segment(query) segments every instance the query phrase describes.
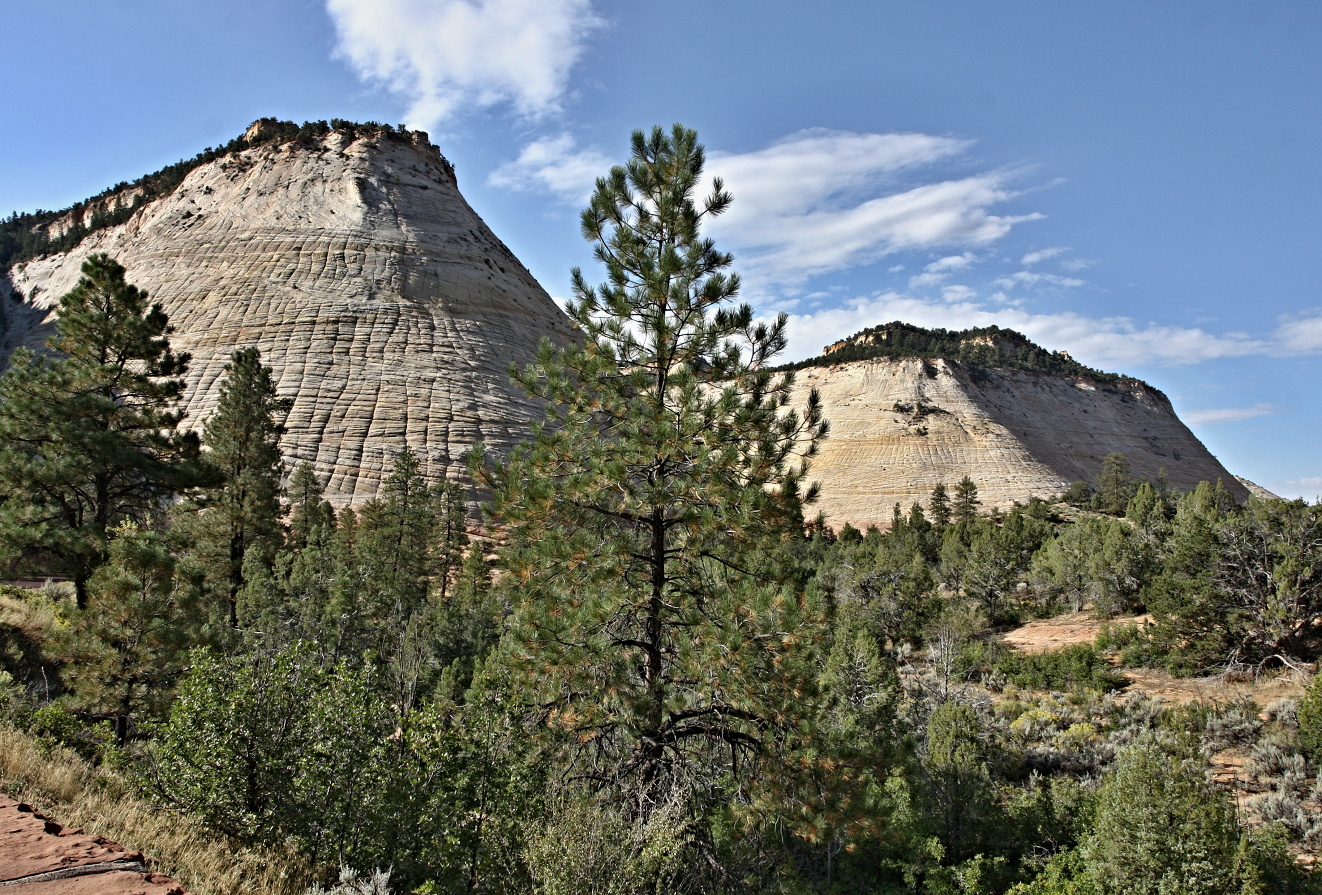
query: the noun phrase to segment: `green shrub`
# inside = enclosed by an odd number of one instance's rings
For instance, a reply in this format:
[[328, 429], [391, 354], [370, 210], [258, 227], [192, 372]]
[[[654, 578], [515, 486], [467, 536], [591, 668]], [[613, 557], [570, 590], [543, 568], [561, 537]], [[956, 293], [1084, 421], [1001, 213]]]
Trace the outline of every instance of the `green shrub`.
[[1124, 752], [1099, 789], [1093, 829], [1081, 848], [1086, 868], [1084, 877], [1100, 895], [1161, 895], [1178, 892], [1190, 895], [1221, 895], [1236, 890], [1231, 886], [1240, 836], [1230, 800], [1207, 784], [1205, 765], [1191, 757], [1169, 756], [1150, 740]]
[[1207, 739], [1214, 748], [1223, 749], [1246, 745], [1254, 741], [1262, 727], [1257, 707], [1250, 698], [1231, 703], [1221, 710], [1210, 713], [1207, 718], [1205, 729]]
[[113, 734], [107, 724], [88, 724], [59, 704], [53, 703], [34, 710], [27, 721], [28, 732], [40, 741], [53, 746], [60, 746], [71, 750], [87, 761], [97, 762], [113, 742]]
[[1053, 651], [1038, 653], [1006, 652], [997, 663], [994, 669], [1007, 680], [1022, 689], [1065, 691], [1084, 689], [1106, 692], [1122, 689], [1128, 683], [1123, 675], [1113, 669], [1097, 649], [1092, 644], [1077, 644]]
[[1322, 673], [1318, 673], [1313, 679], [1307, 691], [1298, 706], [1297, 712], [1298, 734], [1301, 748], [1306, 755], [1316, 762], [1322, 763]]

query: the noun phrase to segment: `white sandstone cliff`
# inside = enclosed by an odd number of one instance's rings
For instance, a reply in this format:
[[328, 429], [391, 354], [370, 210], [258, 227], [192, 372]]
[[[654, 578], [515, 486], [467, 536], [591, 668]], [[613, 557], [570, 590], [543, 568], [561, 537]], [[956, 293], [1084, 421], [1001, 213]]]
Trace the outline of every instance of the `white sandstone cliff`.
[[471, 209], [458, 191], [452, 169], [423, 135], [359, 137], [336, 131], [306, 143], [263, 144], [194, 169], [173, 193], [144, 207], [125, 224], [93, 233], [71, 252], [30, 261], [0, 280], [6, 343], [39, 346], [48, 333], [58, 299], [78, 281], [80, 263], [91, 253], [106, 252], [126, 266], [129, 280], [163, 304], [174, 330], [173, 346], [192, 355], [185, 401], [189, 424], [200, 427], [213, 409], [226, 360], [239, 347], [256, 346], [274, 372], [279, 394], [293, 399], [283, 446], [289, 466], [311, 460], [336, 503], [360, 502], [376, 495], [385, 471], [407, 443], [431, 476], [462, 474], [462, 456], [479, 438], [499, 453], [521, 438], [541, 413], [508, 378], [509, 364], [529, 362], [543, 336], [560, 343], [572, 336], [570, 323], [532, 276]]
[[812, 464], [808, 478], [822, 485], [822, 500], [809, 511], [822, 510], [831, 525], [888, 526], [896, 503], [906, 512], [913, 502], [927, 506], [932, 488], [940, 482], [951, 486], [966, 474], [975, 480], [983, 506], [1006, 508], [1016, 501], [1060, 495], [1074, 481], [1095, 479], [1106, 453], [1124, 453], [1136, 478], [1154, 479], [1163, 468], [1174, 486], [1188, 490], [1200, 481], [1221, 479], [1241, 500], [1248, 493], [1180, 421], [1163, 394], [1139, 382], [1099, 383], [1085, 378], [1012, 370], [970, 371], [958, 363], [936, 360], [882, 358], [799, 370], [797, 374], [795, 404], [804, 405], [809, 388], [818, 388], [832, 432]]

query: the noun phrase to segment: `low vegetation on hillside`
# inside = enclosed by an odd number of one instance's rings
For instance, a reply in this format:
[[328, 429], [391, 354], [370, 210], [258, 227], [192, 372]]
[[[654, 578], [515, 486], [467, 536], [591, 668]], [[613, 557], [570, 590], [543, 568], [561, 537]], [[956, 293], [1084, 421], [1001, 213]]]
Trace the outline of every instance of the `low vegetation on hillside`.
[[962, 330], [947, 330], [943, 328], [924, 328], [898, 321], [863, 330], [827, 348], [823, 354], [787, 365], [783, 369], [793, 370], [881, 358], [944, 359], [954, 361], [973, 370], [1014, 369], [1058, 375], [1084, 377], [1097, 383], [1114, 383], [1133, 380], [1127, 377], [1090, 368], [1074, 360], [1067, 353], [1047, 351], [1020, 333], [993, 325]]
[[[576, 271], [570, 313], [587, 337], [565, 350], [549, 346], [517, 379], [548, 406], [549, 423], [506, 459], [474, 452], [470, 468], [491, 496], [480, 538], [459, 485], [427, 479], [418, 458], [401, 449], [378, 499], [336, 512], [309, 464], [287, 471], [278, 447], [285, 404], [255, 348], [237, 349], [199, 442], [172, 427], [187, 358], [170, 352], [166, 316], [145, 303], [113, 259], [94, 255], [62, 307], [53, 357], [19, 354], [0, 382], [0, 553], [9, 573], [68, 579], [39, 590], [0, 590], [0, 786], [30, 795], [56, 817], [102, 817], [114, 837], [145, 809], [169, 820], [140, 826], [131, 840], [196, 892], [597, 893], [924, 893], [1279, 895], [1320, 891], [1302, 857], [1322, 847], [1322, 677], [1274, 704], [1167, 704], [1127, 689], [1126, 667], [1240, 680], [1292, 673], [1307, 681], [1322, 619], [1322, 506], [1274, 499], [1237, 504], [1217, 482], [1178, 495], [1161, 482], [1133, 482], [1119, 454], [1062, 500], [983, 513], [972, 477], [935, 489], [925, 506], [897, 507], [887, 530], [831, 529], [804, 516], [814, 496], [802, 455], [829, 433], [815, 400], [791, 413], [792, 376], [767, 364], [784, 345], [784, 318], [767, 325], [731, 302], [739, 283], [700, 226], [730, 204], [721, 184], [695, 201], [704, 155], [691, 130], [635, 134], [631, 161], [602, 180], [581, 222], [607, 272], [596, 287]], [[1036, 654], [1014, 650], [1001, 635], [1024, 622], [1087, 609], [1109, 621], [1098, 639]]]

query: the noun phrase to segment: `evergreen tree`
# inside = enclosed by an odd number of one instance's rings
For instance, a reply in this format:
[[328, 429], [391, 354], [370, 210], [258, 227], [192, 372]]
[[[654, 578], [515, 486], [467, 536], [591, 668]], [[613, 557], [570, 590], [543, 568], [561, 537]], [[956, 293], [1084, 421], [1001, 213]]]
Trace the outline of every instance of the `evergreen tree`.
[[607, 272], [607, 284], [593, 289], [576, 269], [568, 312], [586, 336], [582, 342], [559, 350], [544, 342], [537, 362], [517, 377], [530, 394], [548, 401], [551, 422], [505, 463], [486, 470], [479, 450], [474, 469], [494, 488], [493, 515], [507, 525], [512, 546], [503, 552], [504, 582], [517, 606], [507, 660], [524, 675], [548, 732], [561, 732], [581, 774], [616, 792], [633, 794], [644, 814], [675, 790], [730, 773], [743, 776], [797, 735], [812, 704], [814, 670], [807, 665], [822, 613], [792, 577], [785, 539], [803, 536], [802, 505], [816, 490], [800, 495], [801, 454], [811, 454], [826, 429], [814, 394], [803, 417], [787, 408], [792, 377], [768, 371], [766, 362], [785, 346], [785, 316], [768, 325], [755, 323], [749, 306], [729, 307], [740, 281], [726, 271], [732, 260], [699, 235], [702, 223], [728, 208], [731, 198], [717, 179], [708, 198], [694, 202], [705, 156], [693, 130], [633, 134], [631, 160], [600, 179], [581, 226]]
[[1162, 568], [1148, 595], [1147, 601], [1155, 620], [1153, 637], [1170, 670], [1185, 673], [1203, 670], [1228, 653], [1229, 647], [1224, 627], [1227, 620], [1212, 597], [1220, 551], [1216, 535], [1217, 526], [1234, 504], [1229, 495], [1222, 495], [1208, 483], [1204, 482], [1178, 499], [1170, 537], [1162, 561]]
[[917, 539], [926, 538], [931, 528], [931, 524], [927, 519], [921, 505], [916, 502], [911, 505], [905, 528]]
[[98, 568], [89, 585], [89, 608], [72, 616], [69, 636], [72, 642], [64, 678], [73, 691], [75, 705], [93, 716], [111, 719], [118, 743], [123, 744], [142, 721], [163, 716], [175, 681], [183, 673], [187, 652], [204, 639], [207, 620], [201, 604], [201, 573], [177, 561], [178, 540], [167, 534], [123, 523], [110, 544], [108, 561]]
[[951, 518], [951, 507], [947, 489], [945, 483], [939, 483], [933, 488], [929, 502], [929, 512], [933, 524], [939, 527], [944, 527], [950, 524]]
[[467, 531], [467, 508], [464, 498], [464, 490], [460, 485], [446, 480], [434, 487], [433, 494], [437, 515], [435, 542], [433, 550], [434, 576], [434, 592], [439, 603], [445, 604], [450, 597], [452, 583], [459, 574], [469, 543]]
[[956, 485], [951, 509], [954, 519], [961, 521], [969, 521], [975, 519], [980, 505], [976, 483], [966, 474]]
[[987, 766], [988, 757], [980, 738], [981, 729], [972, 707], [950, 700], [940, 703], [929, 720], [919, 775], [919, 800], [936, 835], [942, 842], [945, 862], [956, 864], [977, 854], [991, 852], [1005, 824]]
[[0, 510], [0, 540], [10, 553], [50, 562], [48, 568], [68, 574], [74, 580], [79, 606], [86, 606], [88, 579], [105, 557], [109, 538], [120, 522], [144, 520], [178, 494], [204, 481], [196, 435], [175, 431], [183, 413], [177, 410], [188, 356], [171, 352], [167, 317], [159, 305], [147, 306], [147, 294], [126, 282], [124, 268], [105, 254], [93, 255], [83, 265], [79, 284], [62, 298], [55, 334], [47, 344], [54, 356], [37, 357], [21, 349], [13, 354], [9, 371], [0, 379]]
[[1289, 664], [1291, 659], [1305, 659], [1310, 653], [1308, 643], [1322, 618], [1322, 506], [1298, 500], [1253, 499], [1218, 525], [1217, 536], [1220, 554], [1215, 577], [1215, 605], [1226, 620], [1233, 661], [1262, 665], [1268, 663]]
[[1134, 608], [1154, 571], [1155, 560], [1151, 551], [1128, 524], [1097, 517], [1083, 519], [1067, 527], [1040, 549], [1033, 558], [1032, 578], [1042, 591], [1063, 601], [1071, 610], [1078, 611], [1091, 601], [1099, 614], [1110, 615]]
[[381, 498], [364, 506], [359, 517], [360, 530], [356, 557], [367, 573], [367, 589], [361, 609], [371, 618], [382, 619], [389, 614], [402, 624], [425, 604], [436, 565], [436, 547], [438, 520], [437, 492], [427, 484], [421, 470], [421, 463], [411, 449], [406, 446], [395, 461], [383, 487]]
[[329, 502], [323, 499], [323, 490], [310, 463], [304, 462], [294, 469], [288, 489], [288, 497], [290, 512], [289, 534], [288, 538], [290, 545], [299, 550], [312, 546], [323, 546], [335, 528], [335, 513]]
[[1139, 484], [1128, 504], [1125, 513], [1126, 518], [1133, 522], [1143, 533], [1159, 537], [1169, 532], [1167, 524], [1173, 512], [1172, 502], [1168, 495], [1160, 491], [1150, 483], [1145, 481]]
[[1097, 482], [1097, 495], [1102, 511], [1115, 515], [1123, 514], [1134, 492], [1133, 482], [1130, 475], [1128, 461], [1123, 453], [1113, 452], [1106, 455], [1103, 459]]
[[275, 417], [289, 411], [291, 401], [277, 397], [270, 369], [261, 365], [257, 348], [244, 348], [233, 353], [225, 371], [217, 407], [203, 429], [208, 461], [223, 476], [221, 485], [200, 500], [201, 510], [190, 530], [196, 542], [198, 554], [227, 603], [232, 626], [237, 624], [237, 596], [245, 584], [244, 566], [250, 550], [256, 550], [255, 559], [271, 564], [282, 540], [280, 490], [283, 465], [279, 439], [284, 430]]
[[1192, 757], [1169, 756], [1151, 742], [1138, 744], [1122, 754], [1099, 789], [1096, 813], [1090, 834], [1081, 847], [1087, 891], [1103, 895], [1161, 895], [1174, 892], [1202, 895], [1228, 895], [1242, 891], [1237, 856], [1240, 834], [1233, 809], [1225, 794], [1215, 791], [1207, 781], [1205, 763]]

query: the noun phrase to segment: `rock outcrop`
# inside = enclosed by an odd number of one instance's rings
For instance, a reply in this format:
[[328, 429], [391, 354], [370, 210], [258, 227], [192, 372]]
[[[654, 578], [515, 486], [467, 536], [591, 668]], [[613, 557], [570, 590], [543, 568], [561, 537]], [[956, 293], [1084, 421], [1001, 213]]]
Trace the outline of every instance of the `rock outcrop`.
[[560, 343], [572, 337], [571, 324], [536, 281], [461, 197], [452, 168], [423, 134], [348, 129], [240, 150], [194, 169], [173, 192], [146, 205], [125, 223], [94, 232], [72, 251], [29, 261], [0, 276], [0, 354], [22, 343], [38, 347], [49, 333], [57, 300], [77, 282], [81, 263], [90, 253], [107, 252], [126, 266], [130, 280], [163, 304], [174, 328], [173, 346], [192, 355], [185, 405], [190, 425], [201, 426], [214, 406], [227, 358], [238, 347], [256, 346], [274, 373], [279, 393], [293, 399], [283, 446], [288, 464], [312, 461], [332, 501], [343, 504], [373, 498], [395, 456], [408, 444], [431, 476], [463, 474], [462, 455], [480, 438], [497, 454], [525, 435], [539, 411], [508, 378], [509, 365], [529, 362], [543, 336]]
[[915, 501], [926, 507], [934, 485], [952, 485], [966, 474], [975, 479], [984, 507], [1005, 507], [1033, 496], [1045, 498], [1061, 494], [1074, 481], [1094, 479], [1107, 453], [1124, 453], [1134, 478], [1154, 479], [1163, 468], [1173, 486], [1184, 489], [1219, 478], [1242, 500], [1249, 492], [1218, 462], [1176, 416], [1164, 394], [1136, 380], [1100, 381], [1091, 378], [1007, 369], [976, 369], [943, 359], [879, 358], [802, 369], [797, 372], [796, 403], [802, 406], [811, 387], [819, 389], [832, 432], [812, 464], [809, 477], [822, 485], [821, 509], [831, 525], [888, 526], [896, 502], [905, 510]]
[[31, 806], [0, 794], [0, 885], [15, 895], [189, 895], [168, 877], [150, 871], [142, 853], [129, 851], [106, 839], [87, 835], [80, 829], [68, 829], [34, 810]]
[[[311, 460], [335, 503], [357, 503], [375, 496], [393, 459], [407, 444], [432, 477], [463, 475], [462, 456], [479, 438], [498, 454], [526, 436], [540, 410], [509, 382], [508, 367], [530, 361], [542, 337], [563, 344], [574, 336], [569, 320], [460, 196], [452, 169], [425, 135], [357, 125], [303, 128], [263, 118], [231, 146], [202, 154], [176, 187], [143, 194], [141, 181], [82, 204], [78, 219], [56, 215], [40, 226], [56, 236], [105, 209], [136, 209], [126, 222], [95, 230], [71, 251], [30, 260], [0, 275], [0, 362], [19, 343], [38, 347], [49, 333], [58, 299], [77, 282], [81, 262], [92, 252], [108, 252], [127, 267], [130, 279], [163, 304], [174, 327], [174, 347], [192, 354], [186, 402], [189, 424], [200, 427], [213, 409], [227, 357], [238, 347], [257, 346], [275, 374], [279, 394], [293, 399], [283, 446], [289, 465]], [[799, 374], [800, 400], [811, 386], [820, 388], [833, 429], [810, 474], [823, 485], [822, 507], [832, 524], [888, 524], [894, 504], [925, 503], [934, 485], [973, 476], [986, 507], [1059, 494], [1073, 481], [1093, 478], [1107, 452], [1123, 452], [1137, 477], [1154, 478], [1163, 467], [1177, 488], [1220, 478], [1241, 497], [1248, 493], [1176, 418], [1163, 394], [1137, 381], [1093, 371], [997, 327], [954, 333], [893, 322], [836, 343]], [[880, 351], [960, 360], [870, 357]]]

